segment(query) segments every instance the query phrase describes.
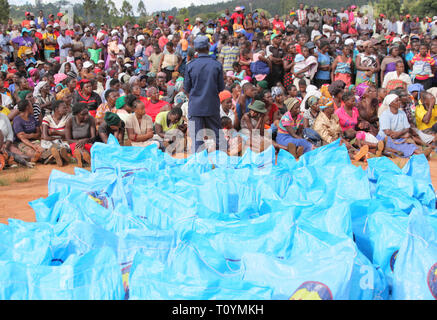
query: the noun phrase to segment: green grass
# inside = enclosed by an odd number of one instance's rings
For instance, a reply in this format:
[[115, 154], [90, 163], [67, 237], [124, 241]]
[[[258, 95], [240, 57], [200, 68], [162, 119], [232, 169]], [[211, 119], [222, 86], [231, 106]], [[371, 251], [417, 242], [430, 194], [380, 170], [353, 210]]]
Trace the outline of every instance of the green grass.
[[30, 172], [26, 171], [27, 172], [21, 172], [16, 174], [15, 177], [15, 182], [20, 183], [28, 182], [29, 181], [31, 176]]
[[0, 186], [6, 186], [10, 185], [10, 181], [8, 179], [4, 178], [0, 179]]

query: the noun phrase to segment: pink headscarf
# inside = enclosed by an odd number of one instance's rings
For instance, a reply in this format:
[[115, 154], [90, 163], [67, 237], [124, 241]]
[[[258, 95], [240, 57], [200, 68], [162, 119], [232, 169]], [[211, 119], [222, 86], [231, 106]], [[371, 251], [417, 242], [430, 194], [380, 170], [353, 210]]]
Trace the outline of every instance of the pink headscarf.
[[67, 77], [68, 76], [63, 73], [58, 73], [54, 75], [54, 80], [55, 84], [58, 84], [67, 78]]

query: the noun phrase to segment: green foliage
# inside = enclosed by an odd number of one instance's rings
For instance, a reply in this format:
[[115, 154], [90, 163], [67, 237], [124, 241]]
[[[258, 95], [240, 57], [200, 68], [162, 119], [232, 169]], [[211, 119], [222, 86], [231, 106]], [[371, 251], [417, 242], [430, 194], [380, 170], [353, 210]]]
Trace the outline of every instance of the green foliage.
[[7, 23], [7, 22], [9, 18], [10, 8], [9, 4], [7, 0], [0, 0], [0, 23], [4, 24]]
[[401, 0], [379, 0], [379, 1], [376, 5], [377, 11], [380, 13], [384, 13], [387, 17], [398, 16], [401, 12], [401, 7], [402, 5]]
[[416, 2], [415, 2], [411, 9], [410, 13], [414, 15], [423, 16], [427, 16], [432, 17], [436, 15], [437, 15], [437, 0], [421, 0]]

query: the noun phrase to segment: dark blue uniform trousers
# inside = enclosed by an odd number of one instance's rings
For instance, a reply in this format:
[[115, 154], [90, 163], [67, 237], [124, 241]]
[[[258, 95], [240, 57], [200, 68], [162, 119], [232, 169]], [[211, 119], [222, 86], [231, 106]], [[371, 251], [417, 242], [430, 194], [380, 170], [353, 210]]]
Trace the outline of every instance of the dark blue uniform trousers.
[[199, 152], [205, 150], [204, 144], [204, 140], [205, 136], [206, 136], [215, 140], [216, 150], [221, 150], [226, 152], [227, 148], [227, 143], [224, 136], [222, 129], [221, 131], [220, 116], [219, 115], [215, 116], [188, 116], [188, 128], [189, 134], [191, 141], [191, 153]]

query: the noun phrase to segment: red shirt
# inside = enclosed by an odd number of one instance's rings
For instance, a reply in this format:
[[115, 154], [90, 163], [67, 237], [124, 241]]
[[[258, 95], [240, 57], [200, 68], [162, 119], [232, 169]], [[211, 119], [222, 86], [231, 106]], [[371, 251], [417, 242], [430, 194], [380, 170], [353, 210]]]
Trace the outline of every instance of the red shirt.
[[359, 34], [358, 33], [358, 32], [355, 28], [349, 27], [348, 31], [347, 33], [351, 35]]
[[154, 104], [149, 100], [144, 101], [146, 114], [150, 116], [151, 117], [153, 122], [154, 122], [157, 115], [162, 107], [168, 104], [168, 102], [161, 100]]
[[273, 123], [273, 117], [275, 112], [279, 110], [277, 106], [273, 103], [269, 110], [268, 115], [270, 123], [270, 124]]
[[285, 30], [285, 26], [283, 22], [280, 20], [273, 20], [273, 26], [274, 30], [281, 29], [281, 30]]
[[75, 33], [74, 30], [66, 30], [65, 32], [66, 36], [74, 37]]
[[295, 46], [296, 50], [297, 53], [301, 54], [302, 53], [301, 50], [301, 45], [300, 44], [296, 44]]
[[231, 15], [231, 19], [233, 19], [234, 23], [237, 23], [237, 18], [240, 17], [241, 19], [241, 23], [243, 23], [244, 19], [244, 15], [242, 13], [238, 14], [239, 13], [235, 12]]

